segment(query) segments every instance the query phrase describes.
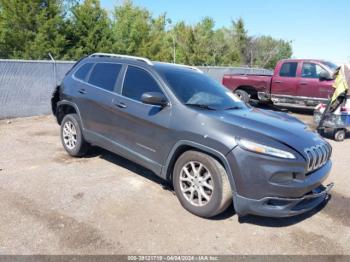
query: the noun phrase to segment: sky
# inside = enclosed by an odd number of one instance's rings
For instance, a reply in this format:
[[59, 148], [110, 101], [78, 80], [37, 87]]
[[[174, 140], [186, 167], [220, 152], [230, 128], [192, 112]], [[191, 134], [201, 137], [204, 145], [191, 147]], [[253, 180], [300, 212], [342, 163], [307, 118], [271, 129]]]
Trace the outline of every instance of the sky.
[[[174, 22], [183, 20], [190, 24], [195, 24], [204, 17], [208, 16], [214, 19], [217, 28], [224, 26], [230, 26], [232, 20], [242, 17], [245, 22], [249, 35], [257, 36], [264, 35], [269, 35], [276, 38], [292, 41], [293, 51], [293, 57], [298, 58], [302, 58], [325, 59], [340, 63], [345, 62], [350, 62], [350, 0], [240, 0], [133, 0], [134, 4], [146, 8], [155, 16], [165, 13]], [[123, 0], [101, 0], [102, 6], [111, 11], [115, 5], [121, 4]]]

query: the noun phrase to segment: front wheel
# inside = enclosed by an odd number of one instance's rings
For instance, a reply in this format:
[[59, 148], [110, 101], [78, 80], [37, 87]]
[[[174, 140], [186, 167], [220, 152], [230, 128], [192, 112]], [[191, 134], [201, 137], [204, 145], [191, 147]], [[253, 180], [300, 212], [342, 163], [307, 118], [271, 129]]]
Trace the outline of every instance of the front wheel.
[[232, 194], [226, 172], [222, 165], [217, 160], [206, 154], [195, 151], [188, 151], [180, 156], [175, 165], [173, 172], [173, 184], [175, 192], [180, 202], [185, 209], [192, 213], [201, 217], [212, 217], [225, 211], [232, 201]]

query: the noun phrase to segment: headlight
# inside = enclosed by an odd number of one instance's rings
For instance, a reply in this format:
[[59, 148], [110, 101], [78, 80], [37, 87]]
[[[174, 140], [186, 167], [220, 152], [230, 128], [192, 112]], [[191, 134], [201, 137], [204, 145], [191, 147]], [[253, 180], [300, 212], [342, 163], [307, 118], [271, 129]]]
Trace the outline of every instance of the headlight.
[[237, 139], [238, 144], [243, 148], [249, 151], [251, 151], [257, 153], [264, 154], [276, 157], [288, 159], [296, 159], [295, 155], [289, 152], [275, 148], [264, 145], [254, 142], [244, 139]]

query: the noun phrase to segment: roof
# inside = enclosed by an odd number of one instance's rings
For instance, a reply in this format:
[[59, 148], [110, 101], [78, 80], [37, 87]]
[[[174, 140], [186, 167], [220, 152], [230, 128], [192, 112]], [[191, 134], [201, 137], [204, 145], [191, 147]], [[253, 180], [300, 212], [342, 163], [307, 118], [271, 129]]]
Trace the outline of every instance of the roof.
[[100, 58], [115, 59], [119, 59], [123, 60], [123, 59], [135, 62], [143, 62], [148, 65], [151, 66], [158, 65], [163, 66], [180, 68], [189, 69], [197, 71], [201, 73], [203, 73], [201, 70], [195, 67], [186, 65], [172, 63], [162, 62], [158, 62], [152, 61], [146, 58], [142, 57], [125, 55], [118, 54], [102, 53], [94, 53], [90, 55], [89, 54], [88, 58]]

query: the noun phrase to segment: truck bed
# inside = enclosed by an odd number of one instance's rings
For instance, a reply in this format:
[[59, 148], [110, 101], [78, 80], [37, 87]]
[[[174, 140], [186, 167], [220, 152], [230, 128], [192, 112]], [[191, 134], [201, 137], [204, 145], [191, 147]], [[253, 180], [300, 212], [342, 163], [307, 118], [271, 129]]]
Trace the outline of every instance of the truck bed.
[[245, 87], [254, 87], [257, 93], [258, 92], [264, 92], [269, 93], [272, 79], [272, 76], [268, 75], [241, 75], [225, 74], [223, 78], [223, 85], [233, 91], [240, 88]]

